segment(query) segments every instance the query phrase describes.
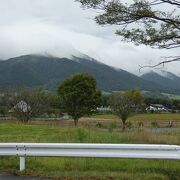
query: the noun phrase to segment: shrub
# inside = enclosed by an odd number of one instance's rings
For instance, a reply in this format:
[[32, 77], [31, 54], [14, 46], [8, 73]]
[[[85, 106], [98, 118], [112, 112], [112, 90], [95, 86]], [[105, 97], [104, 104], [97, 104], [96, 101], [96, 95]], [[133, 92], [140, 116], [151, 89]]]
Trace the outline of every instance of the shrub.
[[158, 121], [153, 121], [151, 124], [153, 128], [158, 128], [159, 126], [157, 122]]
[[6, 106], [0, 106], [0, 116], [1, 116], [5, 117], [8, 113], [8, 110]]
[[113, 129], [117, 128], [117, 123], [115, 122], [110, 122], [108, 125], [108, 131], [111, 132], [113, 131]]
[[98, 122], [96, 124], [97, 129], [98, 128], [102, 128], [102, 123]]
[[84, 129], [78, 128], [76, 132], [77, 134], [77, 138], [80, 143], [84, 142], [88, 135], [86, 131]]
[[126, 127], [130, 129], [131, 127], [132, 129], [133, 125], [131, 122], [127, 122], [126, 125]]
[[143, 128], [144, 125], [143, 122], [138, 122], [137, 124], [138, 128]]
[[173, 126], [173, 122], [171, 121], [169, 121], [167, 127], [168, 128], [172, 128]]

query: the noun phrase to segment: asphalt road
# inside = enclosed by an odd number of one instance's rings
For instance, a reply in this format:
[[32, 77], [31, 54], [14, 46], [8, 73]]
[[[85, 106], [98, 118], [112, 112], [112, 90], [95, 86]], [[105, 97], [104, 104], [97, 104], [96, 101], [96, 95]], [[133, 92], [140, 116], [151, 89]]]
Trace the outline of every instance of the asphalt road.
[[49, 179], [42, 179], [27, 177], [21, 177], [9, 175], [0, 175], [0, 180], [51, 180]]

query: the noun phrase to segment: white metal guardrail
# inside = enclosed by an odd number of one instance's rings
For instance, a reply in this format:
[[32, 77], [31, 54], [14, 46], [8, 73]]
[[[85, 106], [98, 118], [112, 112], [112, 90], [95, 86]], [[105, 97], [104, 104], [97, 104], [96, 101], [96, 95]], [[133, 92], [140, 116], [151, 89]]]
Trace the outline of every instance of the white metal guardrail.
[[41, 143], [36, 144], [34, 143], [0, 143], [0, 156], [16, 156], [20, 157], [20, 171], [25, 170], [25, 157], [94, 157], [99, 158], [97, 157], [106, 158], [130, 158], [153, 159], [165, 159], [180, 160], [180, 146], [174, 145], [148, 145], [140, 144], [142, 145], [136, 144], [63, 144]]

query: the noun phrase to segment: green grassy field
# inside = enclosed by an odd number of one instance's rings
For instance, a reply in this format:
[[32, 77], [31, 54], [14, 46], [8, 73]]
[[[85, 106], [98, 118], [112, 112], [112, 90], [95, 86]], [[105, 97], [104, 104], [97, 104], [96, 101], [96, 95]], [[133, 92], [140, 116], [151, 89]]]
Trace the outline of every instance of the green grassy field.
[[169, 94], [167, 93], [161, 93], [166, 96], [170, 99], [176, 100], [180, 100], [180, 95]]
[[[43, 177], [49, 177], [57, 179], [73, 180], [77, 179], [88, 180], [99, 180], [104, 179], [113, 180], [117, 180], [121, 179], [126, 180], [150, 180], [154, 179], [161, 180], [178, 180], [180, 176], [180, 161], [162, 160], [115, 159], [107, 159], [99, 158], [101, 159], [89, 158], [27, 158], [26, 171], [22, 173], [18, 172], [19, 165], [18, 162], [18, 158], [10, 157], [0, 157], [0, 171], [5, 172], [22, 175], [27, 175]], [[19, 124], [7, 123], [5, 124], [0, 124], [0, 142], [28, 142], [68, 143], [72, 142], [73, 143], [135, 143], [158, 144], [180, 144], [180, 132], [179, 130], [171, 132], [158, 132], [154, 133], [141, 130], [126, 131], [110, 132], [97, 129], [86, 128], [66, 128], [58, 127], [55, 125], [30, 125], [32, 124], [25, 125]]]

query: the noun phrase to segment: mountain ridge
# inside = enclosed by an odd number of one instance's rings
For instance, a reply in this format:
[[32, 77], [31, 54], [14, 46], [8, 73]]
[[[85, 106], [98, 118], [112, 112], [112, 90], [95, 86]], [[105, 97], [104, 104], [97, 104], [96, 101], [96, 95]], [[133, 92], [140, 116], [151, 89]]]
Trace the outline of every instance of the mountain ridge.
[[170, 88], [179, 90], [180, 88], [180, 77], [170, 72], [166, 71], [161, 71], [157, 72], [155, 71], [151, 71], [149, 72], [148, 72], [142, 75], [141, 78], [144, 78], [142, 79], [150, 81], [154, 83], [159, 83], [161, 86], [166, 87], [172, 87]]
[[39, 55], [33, 55], [29, 54], [31, 55], [26, 55], [9, 59], [5, 61], [0, 61], [0, 74], [1, 72], [0, 81], [0, 87], [13, 87], [18, 85], [29, 86], [39, 86], [45, 89], [53, 90], [57, 89], [57, 87], [64, 79], [73, 74], [79, 72], [86, 72], [93, 75], [97, 80], [98, 88], [108, 92], [115, 91], [124, 90], [132, 88], [139, 88], [145, 90], [156, 90], [164, 92], [168, 92], [172, 90], [167, 87], [165, 88], [153, 82], [144, 79], [128, 72], [124, 70], [115, 68], [102, 63], [90, 57], [80, 57], [72, 56], [72, 58], [60, 58], [51, 56]]

